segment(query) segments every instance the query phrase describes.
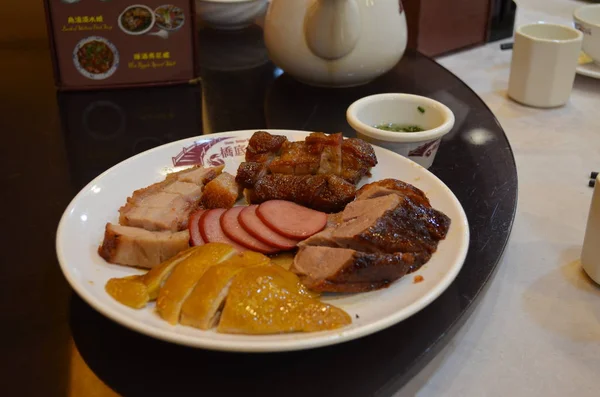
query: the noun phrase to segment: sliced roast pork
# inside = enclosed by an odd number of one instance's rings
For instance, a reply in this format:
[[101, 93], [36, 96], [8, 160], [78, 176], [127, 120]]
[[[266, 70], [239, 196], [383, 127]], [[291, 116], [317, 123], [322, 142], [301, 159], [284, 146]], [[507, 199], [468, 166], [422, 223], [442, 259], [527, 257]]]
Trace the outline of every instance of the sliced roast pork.
[[119, 224], [126, 226], [137, 227], [152, 231], [168, 230], [174, 232], [186, 229], [190, 213], [197, 207], [202, 195], [202, 188], [204, 184], [212, 180], [220, 174], [223, 167], [205, 168], [197, 167], [192, 168], [168, 175], [165, 180], [135, 191], [127, 200], [127, 204], [119, 209]]
[[202, 206], [206, 209], [227, 208], [231, 208], [241, 195], [241, 190], [239, 186], [236, 182], [234, 176], [228, 173], [224, 172], [206, 184], [201, 200]]
[[105, 230], [105, 234], [103, 243], [98, 250], [99, 255], [108, 262], [123, 265], [145, 268], [151, 268], [169, 259], [188, 247], [189, 233], [185, 230], [180, 232], [160, 231], [150, 231], [139, 228], [117, 225], [107, 223]]
[[211, 181], [215, 178], [222, 173], [224, 166], [211, 167], [205, 168], [201, 166], [196, 166], [174, 173], [169, 174], [166, 179], [167, 181], [171, 181], [175, 179], [184, 182], [192, 183], [201, 186], [206, 184]]
[[221, 174], [223, 166], [208, 168], [196, 166], [168, 175], [164, 180], [133, 192], [132, 196], [127, 198], [127, 203], [119, 209], [119, 225], [107, 224], [103, 243], [98, 251], [103, 258], [109, 262], [124, 265], [150, 268], [168, 259], [189, 246], [188, 220], [191, 212], [196, 209], [201, 199], [203, 186]]

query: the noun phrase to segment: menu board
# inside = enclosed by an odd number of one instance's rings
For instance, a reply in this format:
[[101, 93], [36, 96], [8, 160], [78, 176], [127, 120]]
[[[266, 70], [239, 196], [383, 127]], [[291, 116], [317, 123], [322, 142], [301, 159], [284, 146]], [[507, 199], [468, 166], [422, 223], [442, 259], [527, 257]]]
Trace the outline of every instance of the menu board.
[[183, 82], [195, 78], [194, 8], [191, 0], [135, 0], [131, 2], [119, 0], [48, 0], [46, 4], [53, 52], [56, 79], [59, 87], [67, 89], [80, 89]]

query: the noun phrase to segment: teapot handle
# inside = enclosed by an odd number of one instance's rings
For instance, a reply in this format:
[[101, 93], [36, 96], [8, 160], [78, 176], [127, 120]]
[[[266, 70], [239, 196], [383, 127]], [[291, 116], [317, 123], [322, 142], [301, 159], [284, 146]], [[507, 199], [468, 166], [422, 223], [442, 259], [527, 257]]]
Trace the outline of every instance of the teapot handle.
[[305, 39], [309, 48], [313, 54], [325, 60], [335, 60], [343, 57], [350, 53], [356, 45], [360, 36], [361, 30], [360, 10], [359, 6], [355, 0], [314, 0], [307, 10], [304, 23], [304, 31]]

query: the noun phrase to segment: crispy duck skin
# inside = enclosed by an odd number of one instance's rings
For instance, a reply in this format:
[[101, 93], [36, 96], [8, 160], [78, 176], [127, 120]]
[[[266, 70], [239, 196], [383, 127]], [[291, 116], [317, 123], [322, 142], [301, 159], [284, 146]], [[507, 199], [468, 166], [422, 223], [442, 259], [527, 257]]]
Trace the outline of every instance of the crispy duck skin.
[[371, 213], [361, 215], [354, 219], [346, 219], [345, 213], [344, 216], [345, 222], [333, 231], [332, 237], [340, 247], [346, 247], [365, 252], [376, 253], [415, 252], [426, 251], [430, 253], [436, 252], [438, 240], [445, 238], [450, 225], [450, 219], [442, 213], [430, 207], [415, 204], [410, 198], [390, 195], [372, 199], [354, 202], [345, 209], [344, 213], [351, 212], [359, 204], [367, 210], [372, 209]]
[[246, 161], [254, 161], [263, 162], [273, 157], [278, 154], [282, 146], [288, 139], [284, 136], [270, 134], [264, 131], [256, 131], [250, 139], [246, 151], [245, 157]]
[[336, 212], [341, 210], [354, 198], [355, 186], [334, 175], [303, 175], [303, 176], [280, 174], [270, 174], [258, 180], [252, 189], [246, 190], [246, 198], [253, 204], [258, 204], [268, 200], [276, 199], [292, 201], [304, 206], [326, 212]]
[[417, 270], [430, 259], [437, 248], [439, 241], [446, 237], [451, 223], [450, 218], [432, 207], [422, 191], [402, 181], [384, 180], [366, 186], [358, 192], [357, 198], [346, 206], [342, 212], [330, 215], [325, 229], [298, 244], [299, 251], [294, 260], [291, 270], [300, 276], [304, 284], [312, 290], [323, 292], [362, 292], [386, 287], [391, 283], [406, 274]]
[[356, 193], [356, 200], [362, 200], [375, 198], [391, 194], [409, 197], [415, 204], [431, 207], [429, 200], [423, 191], [412, 185], [396, 179], [384, 179], [362, 186]]

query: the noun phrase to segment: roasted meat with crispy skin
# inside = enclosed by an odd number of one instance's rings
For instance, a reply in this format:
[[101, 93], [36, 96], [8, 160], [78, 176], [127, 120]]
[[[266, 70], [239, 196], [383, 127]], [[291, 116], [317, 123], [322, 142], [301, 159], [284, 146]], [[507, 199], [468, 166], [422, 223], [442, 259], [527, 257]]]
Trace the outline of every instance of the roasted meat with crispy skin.
[[245, 189], [245, 195], [249, 202], [258, 203], [272, 199], [282, 199], [292, 201], [324, 212], [340, 211], [354, 196], [356, 183], [364, 176], [369, 174], [371, 168], [378, 163], [372, 146], [359, 139], [352, 138], [344, 140], [341, 133], [327, 135], [319, 132], [311, 133], [304, 141], [290, 142], [283, 136], [272, 135], [263, 131], [258, 131], [251, 137], [246, 153], [246, 162], [240, 164], [235, 181]]
[[317, 172], [320, 174], [328, 174], [341, 175], [342, 171], [342, 147], [343, 137], [341, 133], [328, 135], [318, 132], [309, 135], [305, 141], [309, 152], [320, 154], [320, 164]]
[[261, 178], [268, 174], [269, 169], [267, 163], [257, 162], [252, 162], [248, 161], [246, 162], [242, 162], [238, 168], [235, 180], [242, 188], [252, 188], [258, 181]]
[[250, 139], [246, 150], [245, 157], [246, 161], [264, 162], [272, 158], [278, 154], [282, 146], [288, 139], [284, 136], [270, 134], [264, 131], [256, 131]]
[[126, 226], [139, 227], [151, 231], [161, 231], [166, 230], [174, 232], [186, 229], [189, 215], [197, 206], [201, 198], [204, 184], [209, 183], [222, 172], [223, 166], [208, 168], [197, 166], [175, 173], [169, 174], [164, 180], [133, 192], [132, 196], [127, 198], [127, 203], [119, 209], [119, 224]]
[[355, 187], [341, 178], [335, 175], [305, 175], [301, 176], [282, 174], [270, 174], [258, 180], [252, 189], [247, 189], [245, 193], [249, 203], [258, 204], [268, 200], [278, 199], [292, 201], [304, 206], [326, 212], [336, 212], [342, 210], [349, 202], [353, 200], [355, 192]]
[[234, 176], [224, 171], [223, 173], [205, 185], [201, 199], [201, 204], [205, 209], [222, 208], [231, 208], [241, 195], [241, 190], [239, 186], [236, 182]]
[[108, 262], [123, 265], [145, 268], [152, 268], [172, 257], [184, 249], [188, 248], [189, 234], [186, 230], [180, 232], [160, 231], [148, 231], [140, 228], [117, 225], [106, 223], [104, 239], [102, 244], [98, 249], [98, 254]]
[[300, 249], [294, 260], [291, 270], [297, 273], [308, 287], [317, 291], [338, 292], [353, 292], [366, 291], [385, 287], [408, 272], [414, 271], [428, 261], [437, 248], [439, 241], [446, 237], [451, 221], [446, 215], [432, 208], [425, 194], [415, 187], [401, 181], [389, 179], [370, 184], [359, 190], [356, 200], [348, 204], [341, 213], [329, 216], [327, 227], [323, 230], [298, 244]]
[[364, 141], [356, 138], [348, 138], [343, 141], [341, 146], [342, 158], [342, 168], [340, 176], [351, 183], [355, 184], [359, 182], [361, 178], [369, 174], [371, 168], [377, 164], [377, 159], [375, 154], [371, 145]]
[[361, 292], [380, 288], [388, 285], [395, 280], [416, 269], [429, 260], [431, 255], [427, 252], [409, 253], [375, 254], [356, 251], [351, 249], [314, 246], [308, 246], [300, 250], [295, 259], [292, 270], [299, 275], [303, 283], [311, 290], [325, 292]]
[[[195, 166], [175, 173], [168, 174], [164, 180], [133, 192], [127, 199], [127, 203], [119, 209], [119, 225], [107, 224], [103, 242], [98, 252], [108, 262], [124, 265], [151, 268], [188, 247], [189, 235], [187, 228], [190, 213], [197, 208], [202, 198], [204, 184], [210, 185], [218, 175], [222, 173], [223, 166], [207, 168]], [[233, 181], [233, 176], [229, 175], [229, 179], [235, 187], [235, 193], [228, 195], [237, 197], [239, 190]]]
[[297, 141], [295, 142], [286, 142], [282, 145], [280, 155], [272, 160], [269, 165], [269, 169], [271, 173], [275, 174], [312, 175], [316, 174], [319, 169], [321, 153], [313, 153], [309, 152], [308, 147], [304, 141]]
[[402, 181], [394, 179], [385, 179], [362, 186], [356, 193], [356, 200], [363, 200], [393, 194], [410, 197], [412, 201], [418, 204], [430, 207], [430, 203], [424, 192], [412, 185]]

